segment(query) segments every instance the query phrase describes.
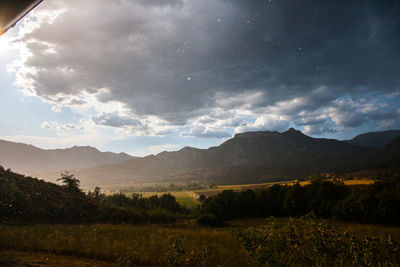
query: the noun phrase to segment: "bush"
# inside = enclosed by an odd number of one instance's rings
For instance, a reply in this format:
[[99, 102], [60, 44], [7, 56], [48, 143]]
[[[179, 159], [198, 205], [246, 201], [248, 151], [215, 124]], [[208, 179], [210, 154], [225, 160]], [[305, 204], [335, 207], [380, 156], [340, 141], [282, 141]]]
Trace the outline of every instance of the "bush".
[[147, 213], [148, 216], [150, 221], [157, 223], [171, 223], [176, 221], [176, 217], [169, 214], [168, 213], [165, 209], [157, 207], [159, 208], [150, 209]]
[[222, 224], [218, 217], [212, 214], [207, 213], [200, 216], [196, 219], [196, 222], [200, 225], [204, 225], [216, 227], [214, 226], [221, 226]]
[[339, 231], [332, 225], [317, 219], [312, 215], [308, 215], [297, 219], [291, 219], [285, 223], [280, 222], [274, 218], [268, 219], [267, 225], [257, 228], [250, 228], [236, 234], [243, 247], [250, 253], [254, 264], [258, 265], [273, 266], [398, 266], [400, 263], [399, 244], [393, 240], [390, 235], [386, 240], [380, 240], [375, 237], [367, 237], [363, 240], [360, 240], [343, 232]]

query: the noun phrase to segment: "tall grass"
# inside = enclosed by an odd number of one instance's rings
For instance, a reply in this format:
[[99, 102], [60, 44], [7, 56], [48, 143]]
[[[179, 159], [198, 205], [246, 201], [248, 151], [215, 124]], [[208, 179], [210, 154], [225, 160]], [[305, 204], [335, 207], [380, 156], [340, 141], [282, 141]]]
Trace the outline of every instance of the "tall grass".
[[[267, 223], [267, 219], [259, 218], [251, 218], [231, 221], [227, 226], [215, 228], [197, 226], [191, 223], [168, 225], [117, 225], [105, 224], [83, 225], [44, 225], [14, 226], [0, 225], [0, 250], [11, 250], [49, 252], [61, 255], [82, 256], [94, 259], [120, 263], [132, 266], [141, 265], [147, 266], [152, 265], [223, 266], [246, 266], [251, 259], [249, 253], [242, 247], [233, 233], [249, 227], [258, 227]], [[390, 234], [395, 240], [400, 240], [400, 228], [338, 222], [330, 221], [341, 231], [346, 232], [363, 240], [365, 236], [376, 236], [383, 240]], [[290, 220], [287, 218], [278, 219], [280, 223], [285, 224]]]
[[[130, 259], [139, 265], [166, 265], [173, 260], [184, 262], [199, 260], [198, 256], [206, 258], [207, 266], [245, 266], [248, 260], [248, 256], [231, 234], [231, 228], [180, 227], [165, 227], [154, 225], [103, 225], [46, 225], [24, 226], [0, 226], [0, 249], [11, 249], [29, 251], [43, 251], [78, 256], [83, 256], [103, 260], [114, 261]], [[184, 252], [177, 254], [177, 247]]]

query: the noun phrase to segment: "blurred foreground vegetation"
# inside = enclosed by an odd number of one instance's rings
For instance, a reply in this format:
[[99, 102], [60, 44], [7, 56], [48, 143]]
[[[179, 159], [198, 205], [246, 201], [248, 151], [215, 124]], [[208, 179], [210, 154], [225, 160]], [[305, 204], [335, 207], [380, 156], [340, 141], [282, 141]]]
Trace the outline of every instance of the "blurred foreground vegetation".
[[190, 221], [165, 225], [156, 224], [138, 225], [119, 225], [103, 224], [81, 225], [65, 225], [51, 224], [16, 226], [0, 225], [0, 251], [11, 250], [38, 252], [51, 252], [57, 255], [67, 255], [73, 257], [82, 257], [109, 262], [109, 266], [147, 266], [151, 265], [172, 266], [257, 266], [269, 265], [312, 266], [348, 266], [399, 266], [399, 252], [400, 228], [346, 223], [331, 222], [308, 216], [296, 219], [256, 218], [230, 221], [225, 227], [201, 227]]

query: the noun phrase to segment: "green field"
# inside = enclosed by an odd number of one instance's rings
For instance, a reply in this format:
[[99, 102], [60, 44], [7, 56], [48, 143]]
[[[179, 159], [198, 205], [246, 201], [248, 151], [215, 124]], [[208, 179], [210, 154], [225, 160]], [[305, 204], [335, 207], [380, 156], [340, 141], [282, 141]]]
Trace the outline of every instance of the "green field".
[[174, 196], [175, 197], [177, 202], [182, 205], [185, 206], [190, 209], [195, 207], [200, 203], [192, 198], [187, 194], [183, 191], [172, 191], [170, 192], [134, 192], [124, 193], [128, 196], [131, 196], [132, 193], [136, 193], [142, 195], [142, 197], [147, 198], [155, 195], [160, 196], [164, 194], [168, 193]]
[[[80, 266], [117, 266], [118, 261], [124, 263], [131, 262], [132, 266], [167, 265], [176, 260], [183, 261], [188, 266], [198, 266], [200, 262], [207, 262], [207, 266], [246, 266], [251, 256], [240, 245], [234, 234], [237, 230], [259, 226], [265, 223], [265, 219], [257, 218], [253, 219], [242, 219], [229, 222], [228, 226], [216, 228], [202, 227], [188, 221], [171, 225], [114, 225], [106, 224], [84, 225], [52, 225], [10, 226], [0, 225], [0, 256], [0, 265], [14, 262], [25, 262], [27, 266], [35, 266], [34, 263], [41, 259], [42, 266], [60, 265], [64, 262], [74, 262]], [[400, 240], [400, 228], [337, 222], [332, 222], [340, 229], [361, 238], [368, 234], [384, 238], [391, 234], [393, 238]], [[279, 219], [283, 222], [289, 219]]]

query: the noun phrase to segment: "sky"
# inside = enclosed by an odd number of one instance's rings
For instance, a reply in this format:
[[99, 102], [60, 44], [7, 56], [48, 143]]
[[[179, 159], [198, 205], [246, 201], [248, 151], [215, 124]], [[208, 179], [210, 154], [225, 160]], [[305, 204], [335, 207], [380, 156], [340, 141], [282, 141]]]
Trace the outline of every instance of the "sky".
[[138, 156], [179, 149], [185, 146], [203, 148], [218, 145], [241, 131], [284, 131], [292, 127], [314, 137], [350, 139], [360, 133], [400, 128], [400, 1], [256, 0], [84, 0], [46, 0], [16, 26], [0, 38], [0, 114], [0, 139], [26, 143], [45, 148], [63, 148], [75, 145], [91, 145], [103, 151], [124, 152]]

